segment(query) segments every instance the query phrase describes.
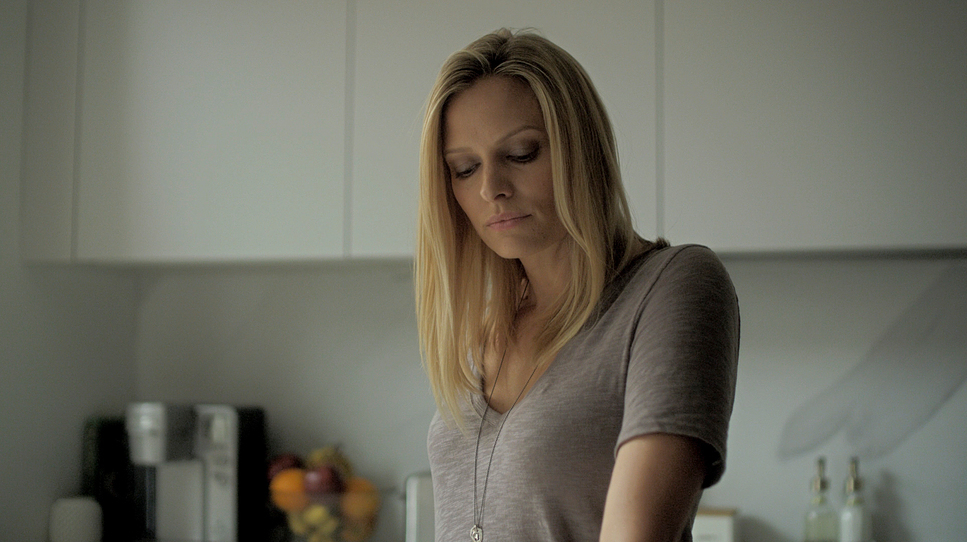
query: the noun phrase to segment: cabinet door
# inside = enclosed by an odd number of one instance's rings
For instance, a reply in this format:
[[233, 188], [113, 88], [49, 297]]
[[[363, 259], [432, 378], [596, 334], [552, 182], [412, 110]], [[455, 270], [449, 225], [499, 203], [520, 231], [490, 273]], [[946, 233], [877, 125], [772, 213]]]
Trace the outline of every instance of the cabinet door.
[[549, 6], [546, 2], [500, 0], [484, 3], [470, 1], [376, 2], [362, 0], [356, 3], [355, 69], [351, 254], [355, 256], [399, 255], [413, 256], [418, 188], [418, 153], [424, 103], [446, 56], [486, 33], [501, 27], [517, 28], [532, 27], [573, 54], [590, 74], [608, 108], [617, 136], [625, 183], [641, 234], [652, 236], [655, 232], [655, 159], [654, 10], [652, 3], [630, 2], [599, 3], [571, 0]]
[[82, 12], [76, 219], [77, 259], [85, 262], [304, 260], [344, 255], [346, 2], [324, 2], [233, 0], [186, 2], [175, 0], [89, 0]]
[[696, 241], [727, 251], [758, 251], [945, 248], [967, 246], [967, 30], [967, 3], [911, 0], [886, 4], [872, 1], [754, 2], [707, 2], [688, 0], [665, 3], [665, 233], [674, 241]]
[[76, 86], [77, 76], [79, 2], [53, 0], [36, 0], [28, 3], [27, 62], [25, 81], [24, 143], [20, 205], [21, 255], [25, 262], [65, 262], [70, 260], [73, 248], [72, 233], [74, 183]]

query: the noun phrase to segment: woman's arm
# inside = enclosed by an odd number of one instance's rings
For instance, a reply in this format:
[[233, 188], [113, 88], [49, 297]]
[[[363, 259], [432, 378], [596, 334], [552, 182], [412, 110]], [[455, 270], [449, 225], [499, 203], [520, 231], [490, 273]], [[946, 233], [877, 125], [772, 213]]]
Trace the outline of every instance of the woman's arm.
[[601, 542], [674, 542], [679, 540], [693, 509], [700, 497], [705, 471], [701, 443], [696, 439], [671, 434], [655, 433], [632, 438], [619, 448], [607, 495], [600, 538]]

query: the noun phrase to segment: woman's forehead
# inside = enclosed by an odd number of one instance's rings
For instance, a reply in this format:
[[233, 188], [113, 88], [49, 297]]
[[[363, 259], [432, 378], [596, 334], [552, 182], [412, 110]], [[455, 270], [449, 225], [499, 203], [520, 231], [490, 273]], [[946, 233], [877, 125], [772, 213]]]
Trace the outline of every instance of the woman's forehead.
[[514, 78], [499, 76], [492, 76], [477, 81], [470, 87], [452, 96], [444, 110], [442, 122], [445, 147], [449, 149], [471, 143], [499, 143], [502, 139], [528, 128], [544, 131], [545, 127], [540, 105], [534, 93], [526, 83]]

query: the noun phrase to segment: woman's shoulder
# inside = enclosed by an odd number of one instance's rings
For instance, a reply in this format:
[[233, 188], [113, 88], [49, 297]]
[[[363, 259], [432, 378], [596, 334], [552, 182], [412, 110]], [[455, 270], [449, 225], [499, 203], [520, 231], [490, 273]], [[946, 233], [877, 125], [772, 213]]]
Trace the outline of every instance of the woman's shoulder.
[[640, 260], [623, 280], [614, 285], [618, 291], [614, 295], [626, 298], [629, 303], [637, 304], [643, 302], [647, 298], [671, 298], [681, 297], [700, 298], [712, 295], [734, 298], [735, 294], [733, 284], [724, 265], [716, 253], [706, 246], [695, 244], [683, 244], [656, 248], [642, 255]]
[[695, 243], [670, 246], [666, 245], [652, 248], [632, 258], [626, 266], [611, 282], [602, 294], [597, 314], [602, 315], [607, 312], [637, 314], [650, 300], [689, 297], [703, 297], [704, 292], [722, 292], [728, 297], [734, 297], [731, 280], [720, 259], [710, 248]]
[[680, 275], [702, 274], [712, 270], [720, 270], [724, 273], [724, 266], [716, 253], [706, 246], [698, 244], [683, 244], [659, 247], [645, 252], [638, 256], [629, 267], [628, 271], [638, 280], [661, 277], [665, 279]]

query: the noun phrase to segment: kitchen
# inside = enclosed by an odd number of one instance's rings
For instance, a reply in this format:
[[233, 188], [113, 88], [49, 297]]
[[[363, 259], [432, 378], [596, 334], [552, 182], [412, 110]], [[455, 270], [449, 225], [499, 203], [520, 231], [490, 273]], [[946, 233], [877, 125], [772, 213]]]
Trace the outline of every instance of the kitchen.
[[[786, 3], [725, 2], [733, 34], [717, 32], [716, 17], [687, 2], [675, 7], [658, 2], [639, 6], [597, 6], [544, 26], [552, 40], [596, 21], [647, 29], [639, 35], [615, 32], [595, 50], [577, 36], [574, 41], [606, 98], [623, 114], [616, 120], [624, 170], [643, 235], [662, 233], [676, 242], [697, 241], [721, 250], [739, 294], [743, 325], [740, 373], [726, 476], [704, 496], [708, 506], [738, 507], [740, 540], [785, 542], [799, 539], [816, 454], [829, 459], [833, 498], [836, 502], [853, 446], [840, 431], [808, 452], [780, 458], [782, 433], [792, 414], [849, 374], [947, 271], [967, 265], [965, 220], [950, 212], [966, 204], [965, 9], [940, 3], [856, 3], [822, 2], [799, 10]], [[384, 510], [375, 541], [401, 540], [403, 479], [426, 468], [425, 433], [434, 408], [418, 355], [409, 260], [401, 247], [412, 246], [405, 190], [402, 197], [378, 197], [387, 187], [352, 180], [415, 176], [419, 106], [443, 55], [502, 22], [498, 17], [444, 30], [420, 74], [393, 66], [407, 51], [363, 46], [375, 40], [379, 12], [400, 6], [348, 1], [337, 18], [337, 42], [358, 44], [333, 132], [348, 135], [324, 156], [339, 165], [327, 187], [353, 190], [352, 198], [336, 197], [321, 257], [245, 255], [204, 262], [204, 246], [186, 263], [128, 252], [112, 262], [21, 264], [23, 130], [27, 1], [3, 1], [2, 125], [0, 129], [0, 343], [0, 476], [4, 489], [0, 525], [5, 540], [44, 540], [52, 500], [78, 491], [82, 421], [89, 415], [119, 413], [128, 401], [152, 399], [262, 404], [267, 410], [272, 448], [304, 452], [320, 444], [338, 442], [385, 493]], [[967, 502], [967, 437], [963, 430], [967, 393], [962, 385], [933, 403], [934, 410], [893, 449], [862, 464], [874, 512], [874, 535], [880, 541], [954, 541], [967, 529], [961, 503]], [[915, 117], [893, 111], [913, 90], [865, 89], [862, 76], [826, 118], [809, 115], [823, 110], [796, 86], [795, 70], [814, 76], [822, 53], [853, 45], [836, 70], [847, 70], [882, 53], [857, 42], [837, 42], [853, 24], [857, 36], [879, 37], [886, 27], [951, 47], [936, 58], [949, 76], [919, 88], [935, 101], [916, 102], [918, 112], [937, 124], [856, 141], [853, 159], [831, 152], [859, 135], [843, 118], [882, 127]], [[750, 80], [751, 61], [715, 71], [713, 52], [686, 44], [704, 34], [741, 51], [787, 33], [800, 40], [822, 36], [823, 12], [838, 6], [848, 17], [832, 29], [817, 56], [767, 82], [789, 84], [772, 92], [753, 92], [727, 103], [701, 91]], [[750, 182], [686, 207], [701, 186], [675, 188], [670, 181], [708, 178], [708, 163], [750, 174]], [[604, 61], [620, 46], [640, 48], [645, 68], [625, 75]], [[397, 37], [412, 51], [437, 27], [410, 14]], [[764, 112], [775, 122], [798, 124], [799, 139], [752, 130], [752, 112]], [[659, 123], [655, 27], [664, 29], [664, 120]], [[916, 373], [873, 391], [913, 409], [916, 398], [902, 399]], [[858, 176], [855, 187], [803, 187], [821, 177], [844, 173]], [[404, 112], [376, 103], [387, 87], [407, 97], [412, 107]], [[802, 186], [790, 191], [762, 184], [786, 167]], [[697, 118], [730, 127], [730, 143], [689, 122]], [[926, 211], [884, 219], [891, 199]], [[701, 59], [699, 73], [675, 71], [675, 59]], [[715, 198], [762, 202], [716, 211]], [[773, 24], [766, 36], [741, 42], [763, 20]], [[783, 69], [781, 52], [755, 59], [775, 70]], [[891, 80], [887, 67], [873, 63], [869, 81]], [[701, 20], [690, 31], [671, 34], [674, 22]], [[962, 341], [948, 344], [949, 354], [966, 363]], [[685, 159], [690, 148], [707, 149], [708, 161]], [[346, 95], [355, 101], [355, 122], [346, 122]], [[798, 214], [819, 208], [826, 219], [808, 221]], [[745, 148], [759, 153], [753, 167], [742, 163]], [[868, 184], [879, 176], [895, 180], [887, 189]], [[653, 205], [659, 184], [664, 184], [664, 208]], [[881, 99], [866, 110], [856, 107], [861, 97]], [[964, 325], [965, 313], [935, 315]], [[190, 231], [185, 241], [218, 242]], [[402, 141], [391, 149], [365, 142]], [[910, 163], [889, 156], [908, 149]], [[758, 222], [770, 224], [769, 232], [750, 231]], [[634, 92], [622, 90], [619, 77], [636, 86]], [[829, 131], [828, 142], [805, 137]], [[930, 65], [903, 57], [902, 66]], [[931, 230], [931, 217], [949, 221]], [[882, 37], [875, 46], [900, 46]], [[459, 14], [474, 15], [469, 1]]]

